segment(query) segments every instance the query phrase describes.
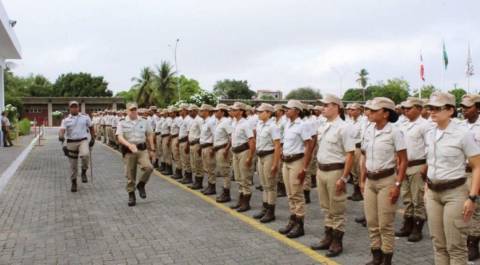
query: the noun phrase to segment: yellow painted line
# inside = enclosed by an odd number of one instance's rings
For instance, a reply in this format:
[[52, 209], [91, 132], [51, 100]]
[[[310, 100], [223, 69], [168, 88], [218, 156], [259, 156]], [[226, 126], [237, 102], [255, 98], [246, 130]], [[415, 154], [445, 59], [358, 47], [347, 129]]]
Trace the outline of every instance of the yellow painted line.
[[[198, 197], [204, 201], [222, 210], [232, 216], [238, 219], [256, 229], [270, 236], [288, 246], [308, 256], [312, 259], [322, 264], [331, 265], [340, 265], [337, 262], [322, 255], [299, 242], [289, 238], [261, 223], [250, 217], [243, 214], [239, 213], [235, 210], [231, 209], [223, 204], [217, 203], [216, 200], [208, 196], [204, 195], [200, 191], [193, 190], [186, 186], [169, 177], [165, 176], [155, 169], [154, 171], [160, 178], [181, 189], [185, 191]], [[101, 143], [119, 155], [121, 155], [114, 149], [109, 146]]]

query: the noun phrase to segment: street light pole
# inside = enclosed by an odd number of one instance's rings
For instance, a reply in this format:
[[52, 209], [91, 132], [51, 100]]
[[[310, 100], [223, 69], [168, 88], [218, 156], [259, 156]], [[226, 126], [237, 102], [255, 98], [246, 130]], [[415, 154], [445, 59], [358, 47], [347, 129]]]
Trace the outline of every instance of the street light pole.
[[[175, 71], [177, 75], [179, 77], [178, 72], [177, 54], [177, 50], [178, 44], [180, 40], [181, 39], [177, 38], [175, 46], [174, 54], [175, 66]], [[177, 84], [178, 97], [178, 101], [180, 101], [181, 100], [180, 89], [179, 79], [178, 77]]]

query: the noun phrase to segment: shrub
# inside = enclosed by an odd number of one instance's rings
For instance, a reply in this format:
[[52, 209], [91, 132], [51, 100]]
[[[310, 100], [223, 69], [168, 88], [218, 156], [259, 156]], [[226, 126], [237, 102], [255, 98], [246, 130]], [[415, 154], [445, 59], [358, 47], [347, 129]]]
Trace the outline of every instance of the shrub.
[[31, 127], [30, 122], [31, 121], [26, 118], [25, 118], [18, 122], [19, 135], [28, 135], [30, 132]]

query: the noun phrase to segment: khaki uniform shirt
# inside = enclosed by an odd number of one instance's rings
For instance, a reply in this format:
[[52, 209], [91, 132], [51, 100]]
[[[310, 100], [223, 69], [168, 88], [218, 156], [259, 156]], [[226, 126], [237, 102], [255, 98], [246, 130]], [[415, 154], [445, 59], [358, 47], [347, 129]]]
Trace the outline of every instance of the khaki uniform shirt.
[[188, 141], [191, 142], [197, 140], [199, 140], [201, 132], [201, 126], [203, 125], [204, 121], [201, 117], [197, 115], [194, 119], [193, 117], [192, 119], [189, 130], [188, 137]]
[[250, 138], [254, 137], [253, 129], [251, 123], [248, 122], [245, 118], [241, 118], [240, 120], [234, 122], [233, 128], [232, 139], [232, 147], [237, 147], [243, 144], [247, 143]]
[[419, 118], [412, 122], [409, 120], [403, 123], [400, 127], [405, 137], [405, 142], [407, 147], [407, 151], [408, 161], [410, 161], [426, 159], [426, 137], [427, 133], [431, 128], [430, 123], [420, 116]]
[[283, 155], [287, 156], [292, 155], [300, 154], [305, 152], [305, 141], [310, 140], [312, 136], [310, 131], [305, 128], [303, 121], [299, 117], [295, 121], [287, 120], [285, 128], [284, 142], [283, 149]]
[[367, 171], [372, 172], [388, 169], [396, 167], [396, 152], [407, 149], [402, 131], [390, 122], [388, 122], [382, 130], [375, 129], [375, 125], [367, 127], [364, 139], [363, 138], [362, 149], [365, 149], [366, 165]]
[[318, 130], [317, 142], [319, 147], [317, 153], [317, 161], [322, 164], [345, 163], [345, 156], [347, 152], [353, 152], [355, 149], [355, 139], [353, 136], [353, 131], [348, 123], [344, 121], [338, 116], [333, 122], [326, 121]]
[[119, 123], [117, 128], [116, 135], [122, 135], [129, 143], [136, 144], [141, 144], [146, 142], [146, 138], [147, 134], [154, 133], [149, 122], [139, 117], [132, 121], [128, 115], [126, 118]]
[[284, 134], [285, 128], [287, 121], [287, 119], [285, 115], [283, 115], [280, 119], [276, 120], [278, 119], [275, 117], [272, 118], [275, 123], [275, 125], [279, 128], [280, 132], [281, 140], [280, 138], [282, 145], [284, 141]]
[[84, 138], [87, 138], [89, 134], [89, 127], [93, 126], [89, 116], [81, 113], [74, 116], [69, 113], [69, 116], [62, 120], [60, 128], [65, 130], [66, 136], [65, 134], [65, 139], [76, 140]]
[[274, 141], [276, 140], [280, 140], [281, 136], [280, 133], [280, 129], [275, 125], [274, 121], [270, 120], [269, 120], [265, 122], [259, 121], [256, 128], [256, 150], [259, 151], [269, 151], [274, 149]]
[[219, 120], [217, 120], [217, 125], [215, 129], [214, 136], [214, 146], [220, 146], [228, 143], [230, 135], [231, 135], [233, 130], [230, 119], [223, 117]]
[[466, 160], [469, 158], [480, 154], [480, 147], [475, 141], [474, 134], [467, 129], [466, 127], [455, 122], [451, 121], [445, 130], [439, 130], [437, 126], [433, 126], [435, 127], [427, 133], [427, 157], [428, 171], [427, 175], [429, 179], [436, 181], [449, 180], [453, 180], [465, 177]]
[[160, 131], [162, 135], [170, 134], [170, 129], [172, 125], [172, 119], [171, 117], [167, 117], [161, 124], [161, 126]]
[[206, 118], [201, 127], [200, 138], [200, 144], [204, 144], [211, 143], [213, 144], [214, 140], [214, 136], [216, 124], [216, 118], [213, 116], [209, 116], [211, 117]]
[[179, 132], [182, 121], [182, 119], [179, 115], [172, 120], [172, 122], [170, 130], [170, 134], [173, 135], [179, 135]]
[[183, 118], [182, 119], [182, 120], [179, 131], [179, 139], [186, 137], [188, 137], [190, 127], [192, 120], [192, 118], [188, 115]]

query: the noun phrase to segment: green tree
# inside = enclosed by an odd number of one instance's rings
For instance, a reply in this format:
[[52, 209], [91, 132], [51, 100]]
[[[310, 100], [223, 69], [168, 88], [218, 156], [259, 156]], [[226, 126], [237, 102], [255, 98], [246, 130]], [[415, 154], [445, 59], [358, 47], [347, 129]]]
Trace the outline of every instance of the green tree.
[[406, 80], [395, 78], [397, 79], [393, 79], [387, 80], [387, 84], [380, 83], [376, 86], [372, 86], [367, 89], [371, 94], [372, 97], [386, 97], [391, 99], [397, 104], [401, 103], [402, 101], [406, 100], [409, 95], [409, 85]]
[[292, 90], [288, 93], [286, 97], [287, 100], [291, 99], [306, 100], [321, 99], [322, 97], [320, 90], [309, 87], [303, 87]]
[[109, 97], [113, 95], [112, 91], [107, 90], [108, 84], [102, 76], [93, 76], [89, 73], [79, 72], [81, 73], [69, 73], [60, 75], [55, 82], [53, 86], [53, 96], [74, 97]]
[[363, 101], [363, 93], [364, 89], [353, 88], [349, 88], [351, 89], [346, 90], [342, 98], [343, 101]]
[[174, 77], [173, 79], [175, 90], [178, 94], [177, 88], [178, 90], [177, 85], [179, 86], [180, 90], [180, 96], [181, 100], [186, 100], [190, 98], [192, 96], [198, 94], [202, 92], [202, 88], [200, 86], [198, 81], [194, 79], [187, 78], [186, 76], [182, 75], [180, 76]]
[[224, 79], [226, 80], [217, 81], [214, 86], [213, 91], [218, 97], [226, 99], [251, 99], [256, 93], [249, 88], [248, 81], [244, 80], [236, 80]]
[[165, 61], [162, 61], [161, 65], [156, 67], [157, 73], [153, 82], [153, 91], [155, 100], [148, 103], [151, 105], [155, 105], [165, 107], [169, 105], [174, 103], [178, 98], [178, 94], [175, 90], [174, 76], [175, 74], [171, 65], [171, 64]]
[[468, 93], [462, 88], [456, 88], [451, 90], [450, 89], [449, 93], [455, 96], [456, 103], [457, 107], [459, 105], [461, 101], [463, 96]]
[[275, 98], [271, 95], [263, 95], [259, 98], [262, 100], [275, 100]]
[[134, 87], [131, 88], [131, 89], [124, 91], [119, 92], [114, 96], [119, 97], [124, 98], [125, 102], [137, 102], [138, 93], [138, 89]]
[[[421, 97], [424, 98], [429, 98], [433, 92], [437, 91], [437, 89], [432, 85], [426, 85], [421, 87], [421, 92], [422, 90]], [[413, 97], [419, 97], [419, 89], [417, 89], [412, 92], [414, 92]]]
[[123, 94], [127, 97], [131, 97], [134, 91], [136, 91], [136, 98], [134, 99], [142, 108], [148, 104], [153, 101], [152, 81], [154, 78], [154, 74], [152, 70], [148, 67], [144, 67], [141, 71], [139, 77], [133, 77], [131, 80], [135, 82], [131, 93]]
[[365, 90], [368, 83], [369, 78], [368, 77], [369, 74], [367, 70], [363, 68], [363, 70], [362, 68], [358, 74], [359, 77], [358, 78], [356, 81], [358, 82], [362, 89], [362, 94], [364, 102], [366, 99], [366, 92]]

